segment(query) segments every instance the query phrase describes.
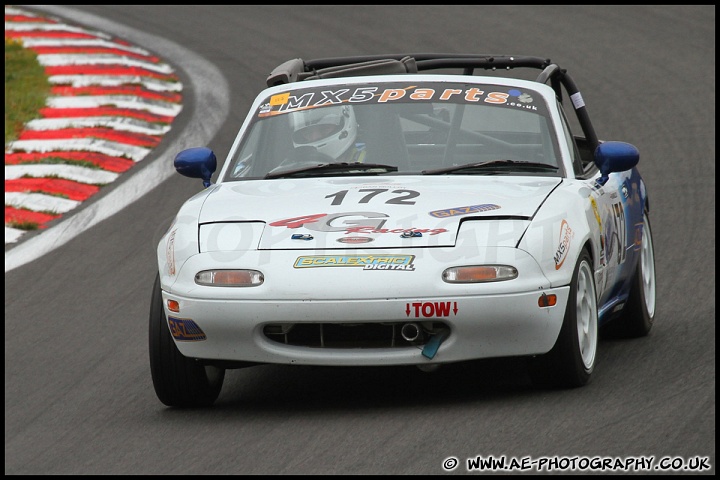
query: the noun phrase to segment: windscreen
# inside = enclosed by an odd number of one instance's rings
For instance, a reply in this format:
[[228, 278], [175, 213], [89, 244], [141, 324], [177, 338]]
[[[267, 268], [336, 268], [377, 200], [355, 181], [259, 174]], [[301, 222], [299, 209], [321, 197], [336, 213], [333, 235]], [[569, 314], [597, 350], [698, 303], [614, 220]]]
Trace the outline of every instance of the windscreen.
[[[509, 168], [485, 173], [560, 176], [563, 172], [548, 108], [542, 96], [533, 90], [504, 86], [441, 82], [392, 83], [376, 83], [295, 88], [268, 97], [253, 114], [250, 123], [231, 158], [224, 181], [258, 178], [325, 164], [374, 164], [397, 167], [395, 174], [416, 174], [478, 163], [511, 160]], [[343, 175], [347, 170], [312, 170], [318, 175]], [[549, 166], [555, 168], [536, 168], [530, 172], [520, 167], [523, 163]]]

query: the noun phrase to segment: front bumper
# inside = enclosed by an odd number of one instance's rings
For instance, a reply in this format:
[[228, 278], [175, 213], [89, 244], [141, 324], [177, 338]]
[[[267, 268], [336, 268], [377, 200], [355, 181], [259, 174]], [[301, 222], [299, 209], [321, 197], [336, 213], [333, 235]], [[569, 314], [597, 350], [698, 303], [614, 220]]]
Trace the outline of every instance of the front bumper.
[[[568, 286], [517, 293], [446, 297], [394, 298], [355, 300], [303, 300], [299, 301], [233, 300], [228, 299], [214, 300], [194, 298], [163, 292], [166, 314], [176, 322], [192, 320], [204, 335], [193, 338], [175, 335], [176, 345], [184, 356], [200, 359], [262, 363], [334, 366], [375, 366], [439, 364], [487, 358], [539, 354], [548, 352], [555, 343], [562, 324], [569, 291]], [[447, 327], [449, 334], [432, 358], [423, 355], [422, 346], [411, 346], [375, 348], [337, 347], [288, 345], [272, 339], [263, 332], [268, 324], [324, 324], [343, 325], [419, 322], [431, 322]], [[554, 307], [538, 307], [538, 299], [542, 294], [558, 296]], [[167, 311], [167, 300], [179, 301], [180, 312]]]

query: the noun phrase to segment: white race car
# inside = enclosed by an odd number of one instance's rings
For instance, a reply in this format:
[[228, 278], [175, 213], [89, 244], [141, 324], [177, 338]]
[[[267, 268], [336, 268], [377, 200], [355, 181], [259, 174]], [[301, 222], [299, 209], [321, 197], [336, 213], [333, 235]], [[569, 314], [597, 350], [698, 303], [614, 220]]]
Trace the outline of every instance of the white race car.
[[[655, 312], [655, 271], [646, 187], [636, 167], [640, 155], [632, 144], [597, 139], [580, 92], [567, 72], [549, 60], [532, 57], [443, 54], [409, 54], [287, 61], [275, 69], [253, 104], [214, 183], [217, 159], [207, 147], [192, 148], [178, 153], [174, 165], [181, 175], [202, 179], [205, 188], [184, 204], [157, 247], [158, 268], [149, 319], [150, 364], [156, 394], [164, 405], [182, 407], [211, 406], [220, 394], [226, 370], [261, 364], [337, 366], [414, 366], [433, 371], [443, 364], [495, 357], [526, 356], [532, 380], [543, 386], [577, 387], [588, 383], [595, 366], [600, 328], [614, 335], [642, 336], [650, 332]], [[508, 77], [517, 71], [540, 70], [535, 81]]]

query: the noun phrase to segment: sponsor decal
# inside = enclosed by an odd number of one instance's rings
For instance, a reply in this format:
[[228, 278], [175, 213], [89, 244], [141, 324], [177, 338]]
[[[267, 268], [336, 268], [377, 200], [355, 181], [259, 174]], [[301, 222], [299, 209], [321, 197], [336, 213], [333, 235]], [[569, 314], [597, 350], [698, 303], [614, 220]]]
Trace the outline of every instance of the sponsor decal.
[[293, 217], [272, 222], [268, 225], [275, 227], [286, 227], [292, 229], [303, 227], [316, 232], [343, 232], [347, 234], [359, 234], [396, 233], [401, 234], [407, 231], [412, 231], [434, 235], [449, 231], [443, 228], [427, 229], [411, 227], [389, 229], [383, 227], [387, 221], [388, 215], [376, 212], [360, 212], [348, 212], [332, 214], [323, 213]]
[[258, 109], [259, 118], [332, 105], [374, 103], [379, 104], [390, 103], [437, 102], [461, 104], [481, 103], [544, 112], [545, 108], [543, 102], [535, 102], [531, 92], [512, 88], [500, 92], [497, 85], [483, 85], [494, 90], [487, 90], [477, 87], [468, 87], [458, 83], [456, 89], [439, 83], [429, 83], [425, 85], [409, 85], [398, 82], [394, 85], [373, 86], [369, 85], [352, 88], [338, 87], [332, 90], [327, 87], [311, 88], [274, 95]]
[[634, 247], [634, 251], [639, 251], [641, 247], [642, 243], [642, 239], [644, 226], [643, 223], [639, 223], [635, 224], [635, 231], [633, 247]]
[[170, 276], [175, 275], [176, 271], [175, 267], [174, 250], [175, 239], [177, 228], [170, 233], [166, 246], [166, 258], [168, 266], [168, 272]]
[[301, 256], [297, 258], [294, 264], [294, 268], [342, 267], [359, 267], [365, 270], [393, 270], [414, 271], [414, 266], [413, 262], [415, 255], [393, 255], [373, 254], [371, 255], [331, 255], [309, 256]]
[[461, 215], [484, 212], [494, 210], [501, 208], [499, 205], [493, 204], [483, 204], [479, 205], [457, 207], [433, 211], [429, 212], [429, 215], [438, 218], [442, 218]]
[[314, 237], [310, 234], [292, 234], [291, 239], [296, 240], [304, 240], [308, 241], [314, 239]]
[[337, 242], [348, 244], [360, 244], [372, 242], [374, 239], [370, 237], [363, 237], [353, 236], [351, 237], [342, 237], [338, 239], [337, 238]]
[[[600, 251], [600, 264], [605, 266], [606, 262], [605, 243], [605, 238], [603, 232], [602, 221], [598, 206], [596, 201], [594, 197], [590, 197], [590, 201], [593, 211], [595, 217], [598, 224], [599, 229]], [[596, 282], [599, 286], [600, 282]]]
[[292, 229], [304, 227], [310, 230], [324, 232], [342, 232], [353, 226], [365, 226], [371, 228], [379, 228], [383, 226], [388, 215], [382, 213], [372, 212], [345, 212], [330, 215], [326, 213], [299, 216], [275, 221], [268, 225], [278, 227], [286, 227]]
[[570, 96], [570, 98], [572, 102], [575, 109], [577, 110], [585, 106], [585, 105], [584, 101], [580, 92], [578, 92]]
[[406, 303], [406, 316], [414, 316], [414, 318], [446, 317], [450, 316], [452, 312], [453, 316], [457, 315], [458, 309], [457, 302], [420, 302]]
[[624, 262], [626, 258], [626, 254], [628, 239], [627, 230], [628, 226], [626, 222], [625, 211], [621, 202], [616, 202], [608, 207], [609, 218], [606, 217], [604, 224], [607, 226], [606, 231], [607, 260], [610, 261], [615, 253], [615, 249], [617, 246], [617, 256], [616, 260], [618, 265]]
[[172, 317], [168, 317], [168, 324], [173, 338], [179, 341], [199, 341], [206, 340], [206, 335], [198, 325], [192, 319], [184, 319]]
[[272, 110], [272, 105], [269, 103], [263, 103], [259, 108], [259, 116], [264, 116], [265, 114], [269, 114]]
[[627, 199], [629, 198], [629, 192], [627, 187], [624, 183], [621, 187], [621, 191], [623, 195], [624, 198]]
[[351, 227], [347, 229], [346, 233], [365, 233], [369, 234], [371, 233], [375, 234], [396, 233], [404, 234], [407, 236], [422, 236], [423, 233], [427, 233], [430, 235], [436, 235], [440, 233], [448, 232], [448, 230], [443, 228], [427, 229], [416, 228], [412, 227], [408, 228], [398, 228], [392, 229], [365, 227]]
[[595, 198], [591, 197], [590, 196], [590, 201], [597, 223], [601, 230], [602, 230], [602, 222], [601, 218]]
[[289, 99], [289, 93], [283, 93], [285, 94], [280, 94], [272, 96], [270, 100], [270, 104], [271, 106], [282, 105], [287, 103]]
[[570, 242], [574, 235], [574, 231], [570, 227], [566, 220], [563, 220], [561, 224], [560, 230], [559, 245], [554, 255], [555, 269], [557, 270], [561, 268], [565, 260], [566, 260], [569, 249]]

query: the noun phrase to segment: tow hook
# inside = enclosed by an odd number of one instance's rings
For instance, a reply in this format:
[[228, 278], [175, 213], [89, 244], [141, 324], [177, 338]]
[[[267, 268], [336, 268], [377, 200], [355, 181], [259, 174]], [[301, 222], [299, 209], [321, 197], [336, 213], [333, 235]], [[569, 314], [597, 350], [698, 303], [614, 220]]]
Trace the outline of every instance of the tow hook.
[[422, 351], [422, 355], [429, 359], [433, 359], [437, 352], [442, 342], [444, 342], [449, 336], [449, 330], [443, 330], [438, 333], [432, 336], [425, 346]]

